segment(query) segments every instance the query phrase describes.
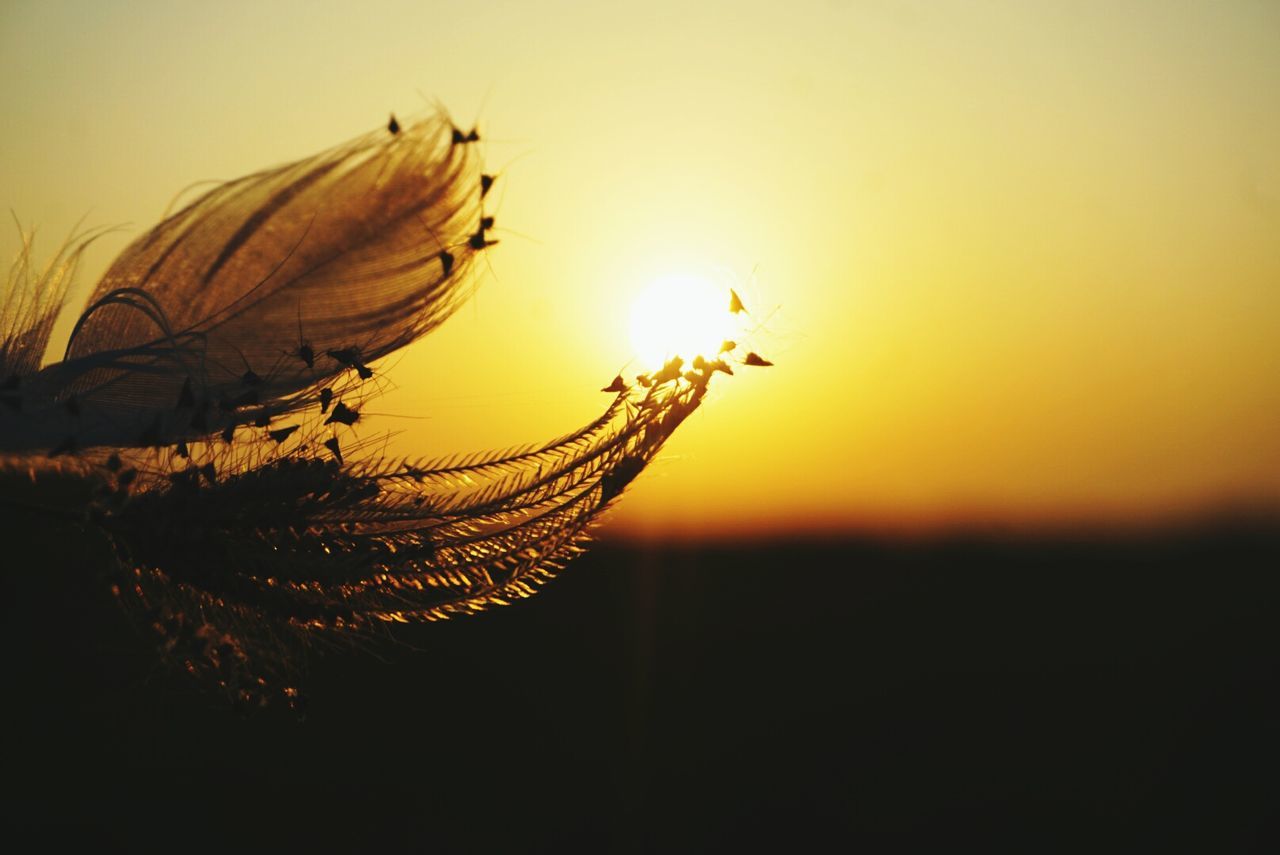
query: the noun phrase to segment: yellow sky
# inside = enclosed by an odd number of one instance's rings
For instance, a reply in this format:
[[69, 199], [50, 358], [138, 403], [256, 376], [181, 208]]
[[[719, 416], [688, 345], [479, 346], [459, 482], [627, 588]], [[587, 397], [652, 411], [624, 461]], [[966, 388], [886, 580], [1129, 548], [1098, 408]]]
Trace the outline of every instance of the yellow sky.
[[779, 364], [725, 379], [613, 514], [613, 531], [652, 535], [840, 529], [956, 521], [1142, 520], [1238, 500], [1280, 505], [1280, 5], [1258, 2], [879, 3], [243, 3], [6, 3], [0, 10], [0, 202], [39, 227], [49, 250], [87, 212], [90, 224], [134, 223], [132, 232], [104, 240], [81, 276], [87, 287], [128, 238], [155, 221], [175, 191], [197, 179], [229, 178], [324, 148], [438, 98], [464, 124], [479, 118], [487, 163], [503, 176], [493, 195], [502, 239], [476, 301], [398, 361], [378, 412], [426, 417], [370, 422], [400, 432], [392, 449], [425, 455], [554, 437], [588, 420], [608, 402], [598, 390], [630, 356], [628, 306], [652, 279], [692, 272], [732, 278], [757, 317], [775, 311], [753, 344]]

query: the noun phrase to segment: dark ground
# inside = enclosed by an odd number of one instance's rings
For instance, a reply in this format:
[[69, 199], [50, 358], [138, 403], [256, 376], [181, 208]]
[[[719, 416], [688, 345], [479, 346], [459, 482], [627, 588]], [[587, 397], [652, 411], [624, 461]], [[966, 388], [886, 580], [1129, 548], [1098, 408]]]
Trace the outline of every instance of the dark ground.
[[777, 848], [956, 849], [967, 843], [1002, 843], [1023, 851], [1269, 851], [1280, 835], [1280, 529], [1253, 526], [1145, 537], [1009, 542], [976, 539], [914, 544], [865, 542], [743, 549], [642, 551], [600, 545], [537, 597], [514, 607], [406, 633], [421, 651], [391, 649], [383, 662], [354, 653], [327, 657], [313, 670], [309, 718], [299, 723], [285, 713], [242, 718], [154, 666], [145, 643], [98, 592], [54, 602], [42, 582], [14, 578], [14, 567], [40, 573], [41, 561], [9, 551], [3, 640], [9, 713], [3, 756], [6, 825], [140, 848], [340, 846], [362, 851], [394, 845], [417, 851], [715, 851], [760, 844]]

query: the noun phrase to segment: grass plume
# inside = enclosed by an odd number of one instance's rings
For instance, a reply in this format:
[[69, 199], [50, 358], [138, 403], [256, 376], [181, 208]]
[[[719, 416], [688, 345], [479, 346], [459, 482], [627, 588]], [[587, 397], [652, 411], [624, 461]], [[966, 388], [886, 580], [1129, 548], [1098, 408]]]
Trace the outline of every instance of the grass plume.
[[318, 155], [216, 186], [135, 240], [111, 265], [80, 315], [63, 360], [41, 369], [39, 360], [84, 242], [64, 248], [44, 273], [31, 275], [29, 241], [10, 274], [1, 316], [0, 366], [14, 378], [0, 416], [0, 467], [6, 498], [89, 524], [109, 540], [114, 558], [107, 583], [125, 609], [153, 633], [162, 656], [237, 704], [298, 703], [300, 670], [310, 651], [380, 636], [397, 623], [444, 620], [531, 596], [587, 544], [591, 527], [701, 402], [720, 360], [682, 371], [678, 360], [630, 385], [615, 380], [615, 397], [598, 419], [556, 440], [502, 451], [428, 460], [388, 460], [354, 432], [362, 411], [383, 386], [379, 360], [436, 328], [474, 288], [473, 261], [492, 244], [483, 198], [490, 185], [475, 153], [476, 131], [464, 134], [439, 115], [402, 125], [399, 121]]

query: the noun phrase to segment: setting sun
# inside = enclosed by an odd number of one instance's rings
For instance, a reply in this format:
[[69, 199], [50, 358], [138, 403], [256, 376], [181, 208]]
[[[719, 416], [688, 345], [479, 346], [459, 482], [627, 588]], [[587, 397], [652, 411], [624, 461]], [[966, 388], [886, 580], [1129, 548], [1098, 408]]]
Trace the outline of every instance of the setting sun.
[[727, 289], [718, 288], [700, 276], [682, 273], [664, 276], [652, 282], [632, 305], [630, 320], [631, 342], [638, 360], [647, 368], [655, 368], [676, 354], [689, 359], [700, 354], [709, 356], [717, 353], [723, 341], [734, 337], [734, 319], [729, 310], [730, 298]]

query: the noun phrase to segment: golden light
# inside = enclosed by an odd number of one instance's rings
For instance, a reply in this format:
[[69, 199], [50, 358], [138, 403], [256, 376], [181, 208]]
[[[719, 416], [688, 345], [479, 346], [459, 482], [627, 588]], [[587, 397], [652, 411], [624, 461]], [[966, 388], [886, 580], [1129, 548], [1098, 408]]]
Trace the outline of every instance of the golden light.
[[734, 337], [735, 320], [729, 311], [730, 296], [727, 289], [714, 287], [708, 280], [694, 274], [680, 273], [667, 275], [653, 281], [632, 305], [630, 320], [630, 336], [638, 361], [647, 369], [657, 368], [674, 355], [678, 355], [688, 360], [699, 354], [712, 356], [717, 353], [723, 341]]

